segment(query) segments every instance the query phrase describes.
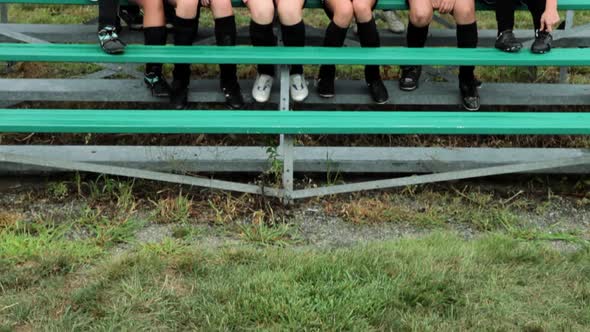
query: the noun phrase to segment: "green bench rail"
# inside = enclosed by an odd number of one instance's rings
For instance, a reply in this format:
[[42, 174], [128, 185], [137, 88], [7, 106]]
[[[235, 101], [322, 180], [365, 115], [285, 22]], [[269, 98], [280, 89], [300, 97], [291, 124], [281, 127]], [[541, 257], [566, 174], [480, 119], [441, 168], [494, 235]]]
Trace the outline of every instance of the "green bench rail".
[[284, 64], [297, 63], [309, 65], [328, 64], [341, 64], [410, 65], [414, 64], [431, 65], [521, 66], [590, 66], [590, 48], [569, 48], [555, 49], [544, 55], [536, 55], [526, 51], [515, 54], [502, 52], [492, 48], [463, 49], [451, 48], [402, 48], [398, 47], [364, 48], [351, 47], [347, 48], [307, 47], [302, 48], [237, 46], [233, 47], [203, 46], [154, 46], [130, 45], [123, 55], [108, 55], [102, 52], [97, 44], [33, 44], [1, 43], [0, 48], [0, 61], [60, 62], [145, 63], [149, 62], [217, 64], [224, 63], [251, 64]]
[[[93, 5], [97, 4], [97, 1], [85, 0], [0, 0], [0, 3], [21, 4], [32, 4], [55, 5]], [[558, 6], [560, 10], [582, 10], [590, 8], [590, 3], [586, 0], [558, 0]], [[377, 5], [377, 9], [407, 10], [407, 5], [405, 0], [380, 0]], [[308, 0], [305, 8], [321, 8], [320, 0]], [[233, 5], [236, 7], [244, 7], [242, 0], [232, 0]], [[478, 2], [478, 8], [489, 9], [489, 7], [482, 3]]]
[[194, 134], [198, 133], [213, 134], [454, 134], [539, 134], [546, 135], [572, 134], [590, 135], [590, 113], [561, 113], [453, 112], [353, 112], [331, 111], [296, 111], [290, 112], [268, 111], [205, 111], [87, 110], [25, 109], [0, 109], [0, 132], [77, 133], [124, 133], [147, 134], [154, 133], [167, 134]]

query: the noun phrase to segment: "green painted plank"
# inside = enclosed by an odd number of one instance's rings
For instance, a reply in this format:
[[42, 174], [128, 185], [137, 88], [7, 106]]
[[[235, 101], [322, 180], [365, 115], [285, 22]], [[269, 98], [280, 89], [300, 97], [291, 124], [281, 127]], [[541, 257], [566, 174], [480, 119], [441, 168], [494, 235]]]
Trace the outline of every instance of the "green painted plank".
[[353, 112], [331, 111], [301, 111], [289, 112], [267, 111], [175, 111], [117, 110], [62, 110], [0, 109], [0, 132], [86, 133], [177, 133], [194, 134], [198, 133], [235, 134], [553, 134], [577, 134], [590, 135], [590, 113], [548, 113], [462, 112]]
[[436, 65], [519, 66], [590, 66], [590, 48], [568, 48], [554, 49], [549, 54], [539, 55], [525, 51], [514, 54], [500, 51], [492, 48], [463, 49], [442, 47], [432, 48], [410, 48], [394, 47], [366, 48], [350, 47], [342, 48], [308, 47], [301, 48], [236, 46], [232, 47], [204, 46], [154, 46], [130, 45], [123, 55], [109, 55], [102, 52], [97, 44], [27, 44], [1, 43], [0, 48], [0, 61], [68, 62], [98, 62], [141, 63], [152, 62], [175, 63], [202, 63], [215, 64], [226, 63], [249, 64], [288, 64], [292, 63], [311, 64], [347, 64], [404, 65], [409, 64]]
[[[87, 0], [0, 0], [0, 3], [27, 4], [34, 4], [55, 5], [59, 4], [68, 5], [93, 5], [97, 4], [97, 1]], [[560, 10], [579, 10], [590, 9], [590, 2], [587, 0], [558, 0], [558, 6]], [[383, 9], [406, 10], [407, 6], [405, 0], [380, 0], [377, 5], [377, 9]], [[320, 1], [318, 0], [308, 0], [307, 3], [306, 8], [321, 8]], [[244, 5], [242, 0], [232, 0], [233, 5], [236, 7], [243, 7]], [[478, 9], [489, 9], [489, 7], [482, 3], [478, 3]], [[524, 7], [520, 9], [525, 9]]]

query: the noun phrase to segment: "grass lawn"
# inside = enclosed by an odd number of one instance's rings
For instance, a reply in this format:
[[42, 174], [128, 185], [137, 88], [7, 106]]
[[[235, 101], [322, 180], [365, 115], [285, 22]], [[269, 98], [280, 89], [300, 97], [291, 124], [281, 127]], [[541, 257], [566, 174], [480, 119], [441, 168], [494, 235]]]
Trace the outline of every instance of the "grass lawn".
[[169, 330], [376, 330], [455, 331], [459, 330], [580, 331], [590, 329], [590, 248], [569, 252], [560, 252], [544, 244], [527, 242], [492, 233], [475, 240], [467, 241], [450, 233], [436, 233], [422, 238], [369, 244], [323, 251], [307, 247], [260, 247], [242, 244], [213, 249], [168, 239], [158, 243], [136, 245], [124, 254], [112, 255], [89, 241], [72, 241], [55, 234], [33, 234], [4, 231], [0, 236], [0, 330]]

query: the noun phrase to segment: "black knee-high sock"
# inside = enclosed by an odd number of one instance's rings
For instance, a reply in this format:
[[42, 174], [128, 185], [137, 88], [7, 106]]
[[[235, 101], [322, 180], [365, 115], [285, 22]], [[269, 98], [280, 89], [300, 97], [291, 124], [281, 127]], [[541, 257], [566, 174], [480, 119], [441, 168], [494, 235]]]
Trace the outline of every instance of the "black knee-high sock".
[[[281, 28], [283, 41], [284, 45], [290, 47], [300, 47], [305, 46], [305, 27], [303, 20], [298, 23], [289, 26], [281, 24]], [[303, 74], [303, 65], [291, 65], [290, 74]]]
[[115, 27], [117, 25], [119, 0], [99, 0], [99, 11], [98, 28], [99, 30], [107, 26], [111, 26]]
[[[273, 24], [259, 24], [251, 20], [249, 29], [250, 31], [251, 42], [253, 46], [277, 46], [277, 40], [274, 34], [273, 29]], [[268, 75], [273, 77], [275, 73], [275, 69], [274, 65], [258, 65], [258, 73]]]
[[511, 30], [514, 28], [515, 14], [515, 0], [500, 0], [496, 2], [496, 17], [498, 28], [498, 36], [502, 32], [507, 30]]
[[[361, 47], [380, 47], [380, 40], [378, 31], [376, 25], [375, 21], [376, 20], [372, 19], [368, 22], [363, 23], [357, 22], [359, 40], [360, 40]], [[366, 65], [365, 68], [365, 78], [367, 82], [371, 82], [381, 79], [379, 66], [373, 65]]]
[[[464, 25], [458, 24], [456, 28], [457, 40], [457, 44], [459, 48], [477, 48], [478, 39], [477, 22], [472, 22], [474, 23]], [[474, 72], [475, 66], [461, 66], [459, 69], [459, 77], [460, 81], [467, 81], [475, 79]]]
[[411, 48], [421, 48], [425, 46], [428, 35], [429, 30], [429, 26], [421, 27], [416, 26], [410, 21], [407, 28], [407, 46]]
[[540, 23], [543, 12], [544, 13], [546, 6], [546, 1], [544, 0], [529, 0], [526, 2], [532, 17], [534, 26], [535, 30], [541, 29], [540, 28]]
[[[236, 27], [235, 18], [234, 15], [215, 19], [215, 30], [216, 44], [219, 46], [232, 46], [236, 45]], [[222, 84], [228, 82], [237, 81], [237, 66], [234, 64], [219, 64], [220, 70], [220, 80]]]
[[[339, 47], [343, 46], [345, 40], [347, 35], [348, 27], [342, 28], [332, 21], [331, 21], [327, 28], [325, 32], [324, 44], [323, 45], [327, 47]], [[319, 78], [327, 80], [334, 80], [336, 71], [335, 65], [321, 65], [319, 73]]]
[[[196, 29], [196, 25], [195, 18], [188, 19], [177, 17], [175, 17], [175, 21], [174, 25], [175, 29], [174, 41], [174, 45], [181, 46], [188, 46], [192, 45], [195, 37]], [[191, 71], [190, 70], [190, 64], [175, 64], [173, 72], [173, 76], [174, 80], [182, 81], [182, 82], [188, 84], [190, 80]]]
[[[167, 31], [166, 27], [162, 26], [163, 27], [147, 27], [143, 29], [144, 33], [144, 45], [166, 45], [167, 39]], [[162, 63], [147, 63], [145, 69], [145, 74], [152, 73], [157, 75], [161, 75], [162, 71]]]

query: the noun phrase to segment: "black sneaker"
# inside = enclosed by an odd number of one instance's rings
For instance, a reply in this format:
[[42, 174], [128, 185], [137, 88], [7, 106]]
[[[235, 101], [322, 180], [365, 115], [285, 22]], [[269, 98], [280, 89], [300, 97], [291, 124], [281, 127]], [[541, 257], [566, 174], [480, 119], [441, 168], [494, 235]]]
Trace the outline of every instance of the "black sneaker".
[[334, 81], [333, 79], [319, 78], [318, 77], [317, 86], [317, 91], [321, 98], [331, 98], [335, 96], [335, 90]]
[[116, 31], [116, 27], [110, 26], [106, 26], [98, 31], [98, 37], [100, 45], [102, 49], [105, 53], [112, 54], [119, 54], [123, 53], [126, 45], [122, 40], [120, 40]]
[[171, 85], [170, 94], [170, 102], [173, 109], [178, 110], [183, 110], [188, 108], [188, 82], [176, 80], [174, 80]]
[[165, 78], [161, 74], [157, 74], [152, 72], [144, 74], [144, 81], [148, 88], [150, 88], [152, 95], [156, 97], [170, 97], [170, 87], [168, 83]]
[[512, 30], [506, 30], [499, 33], [495, 43], [495, 48], [499, 49], [505, 52], [511, 52], [509, 53], [518, 52], [522, 49], [522, 43], [517, 40]]
[[535, 40], [531, 47], [532, 54], [533, 53], [537, 54], [541, 54], [548, 53], [551, 49], [551, 44], [553, 39], [551, 34], [549, 32], [536, 30], [535, 33]]
[[130, 30], [139, 30], [143, 29], [143, 17], [140, 12], [136, 13], [131, 12], [126, 9], [121, 8], [119, 11], [119, 18], [124, 21], [127, 26]]
[[227, 106], [232, 109], [241, 109], [244, 105], [244, 101], [238, 81], [230, 81], [228, 82], [221, 82], [221, 89], [224, 95], [226, 102]]
[[400, 66], [401, 73], [399, 81], [399, 88], [404, 91], [412, 91], [417, 89], [419, 83], [419, 79], [421, 75], [422, 66]]
[[477, 83], [477, 79], [466, 81], [460, 81], [459, 84], [463, 107], [469, 111], [478, 111], [480, 108], [480, 97], [478, 92]]
[[387, 90], [382, 80], [380, 79], [371, 82], [367, 82], [367, 85], [369, 89], [370, 94], [374, 101], [378, 104], [383, 104], [387, 103], [389, 99], [389, 95]]

